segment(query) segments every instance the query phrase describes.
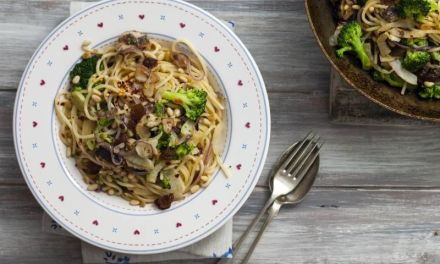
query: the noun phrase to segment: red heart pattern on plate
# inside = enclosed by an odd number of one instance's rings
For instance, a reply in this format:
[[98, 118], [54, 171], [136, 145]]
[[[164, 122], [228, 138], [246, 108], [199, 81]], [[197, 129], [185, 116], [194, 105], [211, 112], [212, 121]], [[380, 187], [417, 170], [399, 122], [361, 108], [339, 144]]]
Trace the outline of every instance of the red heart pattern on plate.
[[40, 86], [42, 86], [46, 84], [45, 80], [41, 80], [40, 82]]
[[41, 168], [45, 168], [46, 164], [45, 162], [40, 162], [40, 166]]
[[176, 223], [176, 228], [179, 228], [183, 225], [179, 222]]
[[66, 44], [63, 48], [64, 52], [65, 51], [69, 50], [69, 46], [67, 45]]
[[92, 223], [93, 225], [98, 226], [99, 224], [97, 220], [94, 220]]
[[145, 16], [144, 14], [140, 14], [138, 17], [140, 17], [138, 18], [142, 20], [146, 17]]
[[238, 83], [239, 86], [243, 86], [243, 81], [241, 80], [239, 80]]
[[237, 164], [236, 167], [237, 170], [241, 170], [242, 164]]
[[212, 205], [216, 205], [218, 202], [219, 201], [215, 199], [213, 200], [212, 201]]
[[139, 230], [135, 230], [133, 234], [136, 235], [140, 235], [140, 231]]
[[216, 46], [215, 45], [214, 50], [215, 52], [219, 52], [221, 50]]
[[245, 125], [246, 128], [250, 128], [251, 126], [250, 122], [247, 122]]
[[103, 28], [104, 25], [103, 22], [101, 22], [96, 25], [100, 28]]
[[182, 22], [179, 24], [181, 28], [185, 28], [186, 26], [186, 24]]
[[61, 195], [57, 198], [62, 202], [64, 201], [64, 197], [65, 196]]
[[32, 127], [34, 127], [34, 128], [39, 124], [35, 121], [32, 122]]

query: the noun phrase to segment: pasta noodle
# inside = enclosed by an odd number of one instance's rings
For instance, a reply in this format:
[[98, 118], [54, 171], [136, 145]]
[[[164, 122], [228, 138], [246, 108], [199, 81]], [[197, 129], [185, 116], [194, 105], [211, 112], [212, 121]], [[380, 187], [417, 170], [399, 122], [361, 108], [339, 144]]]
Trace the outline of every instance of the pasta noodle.
[[89, 191], [100, 191], [126, 199], [132, 206], [143, 206], [153, 202], [161, 209], [168, 209], [173, 201], [182, 199], [189, 194], [208, 185], [214, 172], [219, 168], [226, 170], [219, 156], [218, 138], [224, 136], [225, 114], [223, 97], [216, 91], [209, 81], [206, 64], [190, 42], [183, 40], [176, 40], [171, 45], [147, 38], [146, 34], [134, 31], [122, 34], [117, 42], [98, 50], [90, 50], [88, 41], [83, 44], [83, 60], [75, 66], [70, 75], [71, 84], [69, 89], [58, 94], [55, 100], [56, 112], [60, 125], [60, 137], [67, 150], [66, 156], [74, 158]]

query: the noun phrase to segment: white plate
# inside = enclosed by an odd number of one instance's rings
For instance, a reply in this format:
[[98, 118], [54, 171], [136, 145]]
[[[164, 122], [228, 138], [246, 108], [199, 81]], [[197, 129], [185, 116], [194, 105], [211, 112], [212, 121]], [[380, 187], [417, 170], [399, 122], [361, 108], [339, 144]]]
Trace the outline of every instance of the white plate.
[[[14, 115], [14, 137], [17, 156], [26, 182], [36, 198], [49, 215], [74, 235], [91, 244], [114, 251], [135, 254], [146, 254], [170, 251], [192, 244], [214, 232], [236, 213], [252, 192], [264, 165], [270, 138], [270, 117], [268, 100], [262, 77], [251, 55], [237, 36], [220, 21], [205, 11], [183, 1], [171, 0], [139, 1], [116, 0], [100, 2], [68, 18], [49, 34], [32, 57], [23, 75], [16, 99]], [[130, 30], [136, 30], [149, 33], [151, 37], [161, 39], [185, 38], [191, 41], [207, 62], [218, 87], [227, 99], [228, 133], [222, 160], [230, 167], [232, 177], [227, 178], [219, 171], [208, 187], [180, 202], [175, 202], [170, 210], [160, 211], [151, 206], [141, 208], [130, 206], [120, 198], [87, 191], [72, 160], [65, 158], [65, 148], [57, 136], [58, 126], [53, 107], [54, 96], [62, 89], [66, 88], [68, 73], [81, 56], [81, 43], [87, 39], [97, 47], [110, 42], [123, 32]]]

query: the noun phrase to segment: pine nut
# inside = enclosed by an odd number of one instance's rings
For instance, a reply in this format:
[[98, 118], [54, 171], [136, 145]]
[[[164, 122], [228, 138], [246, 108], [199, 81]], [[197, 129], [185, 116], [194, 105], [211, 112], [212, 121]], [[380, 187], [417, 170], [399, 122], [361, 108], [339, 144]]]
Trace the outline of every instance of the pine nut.
[[175, 117], [180, 117], [181, 115], [181, 110], [178, 108], [174, 110], [174, 113]]
[[99, 95], [93, 94], [92, 96], [92, 100], [96, 102], [96, 103], [100, 103], [101, 101], [101, 97], [97, 96]]
[[174, 111], [170, 108], [168, 107], [166, 110], [169, 117], [173, 117], [174, 115]]
[[114, 195], [115, 193], [114, 189], [110, 189], [109, 191], [108, 189], [108, 194], [110, 195]]
[[88, 59], [92, 57], [92, 53], [89, 51], [87, 51], [83, 53], [82, 58], [84, 59]]
[[188, 82], [188, 79], [186, 77], [182, 76], [178, 76], [178, 79], [183, 82], [186, 83]]
[[195, 185], [191, 187], [190, 192], [192, 193], [196, 193], [200, 188], [200, 186], [199, 185]]
[[203, 182], [207, 182], [209, 180], [208, 176], [202, 176], [201, 179]]
[[87, 190], [89, 191], [93, 191], [97, 190], [98, 186], [97, 184], [90, 184], [89, 186], [88, 184]]
[[72, 83], [74, 84], [78, 84], [80, 80], [80, 76], [78, 75], [77, 75], [72, 79]]
[[137, 200], [131, 200], [130, 203], [130, 205], [137, 206], [135, 205], [139, 205], [140, 202]]
[[84, 47], [89, 46], [91, 43], [92, 42], [88, 40], [84, 40], [81, 46]]
[[434, 85], [434, 83], [433, 82], [425, 81], [424, 84], [424, 86], [429, 87], [435, 86]]

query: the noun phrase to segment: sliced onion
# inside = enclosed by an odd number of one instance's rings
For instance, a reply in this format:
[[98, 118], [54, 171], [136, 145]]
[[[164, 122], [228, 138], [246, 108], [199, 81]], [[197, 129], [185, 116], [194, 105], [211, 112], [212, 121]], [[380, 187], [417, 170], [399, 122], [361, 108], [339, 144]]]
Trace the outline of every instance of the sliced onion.
[[401, 64], [400, 60], [395, 60], [391, 62], [389, 62], [389, 63], [392, 68], [397, 75], [401, 78], [408, 83], [413, 85], [417, 85], [417, 76], [414, 74], [404, 69]]
[[332, 36], [330, 36], [329, 41], [330, 46], [334, 46], [333, 47], [338, 45], [338, 40], [337, 40], [341, 30], [343, 26], [344, 25], [339, 25], [336, 29]]
[[391, 49], [388, 46], [386, 41], [388, 37], [387, 36], [386, 34], [381, 34], [377, 39], [377, 44], [381, 55], [384, 56], [385, 56], [391, 53]]
[[114, 165], [118, 166], [122, 164], [123, 160], [121, 157], [113, 152], [113, 147], [108, 143], [104, 142], [102, 143], [101, 143], [96, 146], [97, 148], [101, 147], [105, 149], [109, 152], [111, 156], [111, 160]]
[[380, 61], [383, 63], [387, 62], [391, 62], [395, 60], [396, 60], [396, 58], [391, 56], [380, 56]]

